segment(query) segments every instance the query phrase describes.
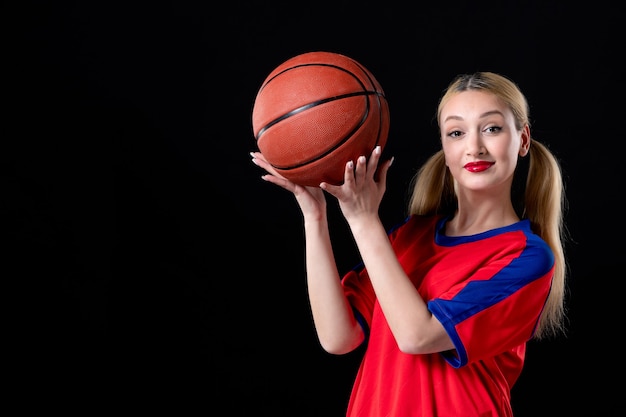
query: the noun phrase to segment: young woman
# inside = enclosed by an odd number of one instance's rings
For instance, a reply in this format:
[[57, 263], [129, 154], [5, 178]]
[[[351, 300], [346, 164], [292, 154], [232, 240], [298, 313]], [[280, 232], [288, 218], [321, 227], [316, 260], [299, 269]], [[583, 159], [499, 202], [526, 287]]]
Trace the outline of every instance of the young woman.
[[[512, 416], [510, 393], [523, 368], [527, 341], [563, 332], [566, 265], [563, 247], [564, 192], [559, 163], [546, 147], [531, 137], [528, 102], [516, 84], [500, 74], [481, 72], [456, 77], [440, 99], [437, 113], [442, 149], [433, 155], [417, 172], [405, 222], [389, 231], [383, 228], [378, 212], [386, 187], [387, 172], [393, 160], [380, 161], [380, 149], [347, 163], [343, 185], [320, 184], [320, 188], [298, 186], [277, 174], [259, 152], [251, 152], [253, 162], [268, 172], [262, 178], [293, 193], [302, 212], [305, 232], [307, 286], [316, 332], [325, 351], [341, 355], [367, 343], [349, 401], [347, 416], [369, 417], [438, 416]], [[362, 264], [340, 277], [329, 238], [325, 193], [336, 198], [362, 256]]]

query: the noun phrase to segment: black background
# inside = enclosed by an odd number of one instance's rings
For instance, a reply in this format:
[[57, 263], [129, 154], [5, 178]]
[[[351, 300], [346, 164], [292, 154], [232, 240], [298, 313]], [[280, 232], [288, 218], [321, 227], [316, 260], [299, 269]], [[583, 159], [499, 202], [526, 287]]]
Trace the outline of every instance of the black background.
[[[9, 91], [1, 153], [2, 219], [5, 297], [11, 308], [7, 318], [17, 332], [8, 341], [15, 349], [9, 360], [19, 371], [9, 380], [22, 405], [84, 415], [97, 411], [176, 412], [236, 416], [343, 416], [361, 351], [340, 358], [323, 353], [315, 337], [306, 298], [301, 217], [292, 196], [260, 179], [261, 171], [251, 163], [248, 153], [256, 148], [250, 125], [255, 94], [267, 74], [284, 60], [306, 51], [323, 50], [347, 54], [370, 69], [384, 88], [390, 104], [392, 123], [385, 154], [395, 157], [380, 214], [388, 227], [404, 217], [409, 181], [417, 168], [439, 145], [433, 117], [439, 95], [455, 74], [488, 69], [514, 78], [530, 100], [533, 136], [548, 145], [562, 162], [569, 205], [566, 220], [571, 238], [566, 247], [569, 265], [567, 336], [529, 344], [526, 368], [512, 393], [516, 416], [613, 415], [623, 413], [621, 331], [617, 326], [624, 263], [620, 173], [624, 147], [621, 61], [623, 12], [597, 1], [574, 7], [573, 2], [352, 2], [339, 0], [332, 2], [234, 2], [218, 5], [201, 2], [22, 2], [6, 10], [6, 86]], [[358, 262], [358, 255], [335, 204], [329, 210], [339, 266], [343, 271]]]

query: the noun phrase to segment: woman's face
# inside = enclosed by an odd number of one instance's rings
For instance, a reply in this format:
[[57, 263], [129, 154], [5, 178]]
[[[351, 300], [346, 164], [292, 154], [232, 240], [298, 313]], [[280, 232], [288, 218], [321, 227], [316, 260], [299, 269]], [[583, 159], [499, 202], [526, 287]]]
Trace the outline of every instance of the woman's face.
[[457, 187], [471, 191], [504, 192], [508, 195], [519, 155], [526, 156], [530, 143], [530, 131], [527, 125], [520, 131], [516, 130], [514, 116], [508, 106], [496, 96], [488, 92], [471, 90], [456, 94], [444, 105], [440, 116], [441, 140], [447, 166], [457, 183]]

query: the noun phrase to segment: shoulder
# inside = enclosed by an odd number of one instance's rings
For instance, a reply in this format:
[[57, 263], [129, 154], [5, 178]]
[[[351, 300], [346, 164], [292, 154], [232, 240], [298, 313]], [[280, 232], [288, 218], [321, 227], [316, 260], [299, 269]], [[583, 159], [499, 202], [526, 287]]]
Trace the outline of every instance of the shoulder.
[[551, 269], [555, 261], [554, 254], [546, 241], [532, 231], [529, 220], [523, 220], [518, 222], [519, 228], [519, 233], [522, 233], [524, 238], [524, 249], [520, 255], [520, 261], [527, 261], [528, 265], [537, 268], [544, 269]]

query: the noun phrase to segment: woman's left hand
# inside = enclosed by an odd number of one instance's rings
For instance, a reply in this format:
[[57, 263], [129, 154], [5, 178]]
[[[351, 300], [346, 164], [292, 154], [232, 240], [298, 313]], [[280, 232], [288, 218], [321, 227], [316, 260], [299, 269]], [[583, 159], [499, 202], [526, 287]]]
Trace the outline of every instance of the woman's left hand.
[[379, 145], [373, 151], [369, 159], [361, 155], [356, 162], [350, 161], [346, 164], [343, 184], [337, 186], [326, 183], [322, 183], [320, 187], [327, 192], [337, 198], [344, 217], [349, 222], [362, 216], [378, 216], [378, 212], [382, 198], [386, 190], [386, 179], [388, 170], [393, 161], [393, 157], [378, 166], [382, 151]]

